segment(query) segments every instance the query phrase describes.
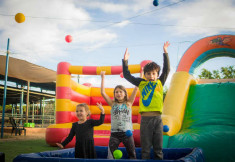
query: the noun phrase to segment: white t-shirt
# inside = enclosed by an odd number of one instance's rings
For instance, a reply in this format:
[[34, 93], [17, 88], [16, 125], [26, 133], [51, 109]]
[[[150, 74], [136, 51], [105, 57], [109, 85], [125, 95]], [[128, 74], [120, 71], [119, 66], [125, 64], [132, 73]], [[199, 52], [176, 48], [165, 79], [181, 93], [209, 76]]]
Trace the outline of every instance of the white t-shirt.
[[133, 131], [132, 118], [132, 109], [128, 107], [127, 106], [127, 105], [123, 103], [124, 104], [119, 104], [115, 103], [112, 107], [111, 112], [111, 132], [127, 132], [125, 131], [129, 130]]

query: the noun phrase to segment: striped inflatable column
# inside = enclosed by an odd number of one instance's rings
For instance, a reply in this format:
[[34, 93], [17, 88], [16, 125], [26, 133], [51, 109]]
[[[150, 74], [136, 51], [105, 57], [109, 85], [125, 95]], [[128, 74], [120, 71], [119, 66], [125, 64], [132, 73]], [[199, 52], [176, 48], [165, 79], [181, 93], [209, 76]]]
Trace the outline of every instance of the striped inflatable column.
[[66, 62], [61, 62], [60, 64], [59, 62], [57, 69], [56, 88], [56, 124], [67, 123], [71, 122], [70, 118], [71, 112], [70, 110], [72, 106], [71, 103], [70, 98], [71, 100], [71, 75], [69, 71], [70, 64]]

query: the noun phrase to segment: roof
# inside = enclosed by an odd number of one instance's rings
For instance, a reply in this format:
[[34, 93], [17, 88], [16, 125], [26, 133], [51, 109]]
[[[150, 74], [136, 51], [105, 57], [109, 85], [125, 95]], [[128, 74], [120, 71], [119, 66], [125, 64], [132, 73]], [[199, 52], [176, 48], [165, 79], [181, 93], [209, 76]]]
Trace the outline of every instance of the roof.
[[[55, 92], [56, 86], [56, 71], [51, 70], [44, 67], [39, 66], [26, 61], [10, 57], [9, 56], [8, 72], [8, 76], [7, 83], [12, 82], [16, 84], [14, 86], [7, 84], [7, 91], [6, 104], [12, 104], [19, 103], [20, 101], [20, 97], [23, 90], [24, 94], [24, 103], [26, 103], [26, 99], [27, 89], [22, 90], [22, 87], [26, 87], [29, 80], [30, 84], [30, 88], [31, 87], [41, 88], [40, 89], [39, 91], [34, 90], [36, 91], [30, 89], [29, 101], [30, 103], [35, 102], [42, 99], [43, 97], [46, 99], [54, 98], [55, 97], [55, 93], [51, 94], [53, 93], [44, 92], [41, 90], [48, 90], [54, 92]], [[6, 56], [0, 56], [0, 80], [5, 80], [5, 70]], [[3, 100], [3, 95], [4, 85], [0, 85], [0, 105], [2, 104]]]
[[[56, 80], [56, 71], [51, 70], [44, 67], [39, 66], [31, 63], [24, 60], [17, 59], [12, 57], [9, 57], [8, 72], [8, 77], [16, 78], [19, 79], [36, 83], [42, 83], [55, 82]], [[5, 71], [6, 57], [1, 55], [0, 58], [0, 73], [1, 75], [5, 75]]]

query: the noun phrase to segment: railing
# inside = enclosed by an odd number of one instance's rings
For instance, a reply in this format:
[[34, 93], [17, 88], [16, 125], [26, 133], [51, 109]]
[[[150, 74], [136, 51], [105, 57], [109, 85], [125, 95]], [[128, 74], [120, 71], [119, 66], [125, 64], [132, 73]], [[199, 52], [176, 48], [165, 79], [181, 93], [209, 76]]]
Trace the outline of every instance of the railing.
[[[28, 123], [35, 123], [35, 127], [44, 128], [45, 128], [51, 124], [55, 124], [55, 116], [53, 115], [28, 115]], [[12, 115], [11, 113], [5, 113], [5, 127], [11, 126], [10, 122], [9, 121], [9, 117], [13, 117], [17, 123], [19, 123], [21, 125], [25, 125], [23, 124], [27, 121], [25, 121], [26, 115], [16, 114]], [[0, 113], [0, 124], [2, 121], [2, 113]]]

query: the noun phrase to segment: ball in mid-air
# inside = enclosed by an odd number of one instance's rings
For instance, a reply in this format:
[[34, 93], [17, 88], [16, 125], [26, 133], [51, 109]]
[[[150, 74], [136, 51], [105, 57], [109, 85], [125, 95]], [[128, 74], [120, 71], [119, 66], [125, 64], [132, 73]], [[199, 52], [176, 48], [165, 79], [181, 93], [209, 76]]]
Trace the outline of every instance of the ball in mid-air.
[[20, 13], [17, 13], [15, 16], [15, 21], [18, 23], [23, 23], [25, 21], [25, 17], [24, 14]]
[[71, 35], [67, 35], [65, 38], [66, 42], [70, 43], [71, 41], [72, 43], [72, 36]]
[[153, 3], [154, 6], [158, 6], [159, 4], [158, 0], [154, 0]]

